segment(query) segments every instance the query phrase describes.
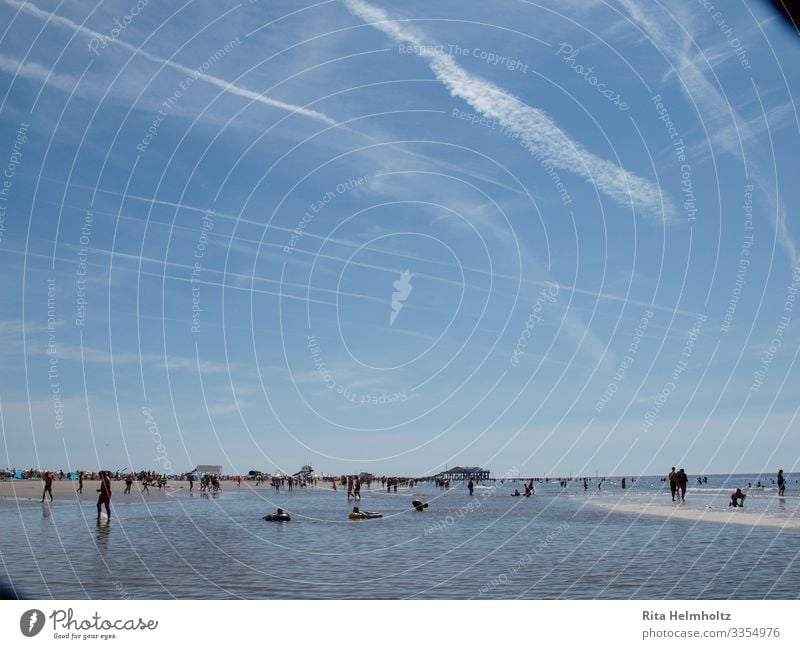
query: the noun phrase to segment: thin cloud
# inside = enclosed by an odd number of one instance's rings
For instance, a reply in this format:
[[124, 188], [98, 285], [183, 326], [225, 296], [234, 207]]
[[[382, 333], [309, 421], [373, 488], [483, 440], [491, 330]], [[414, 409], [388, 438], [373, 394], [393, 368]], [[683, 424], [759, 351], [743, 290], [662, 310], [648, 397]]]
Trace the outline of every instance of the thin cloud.
[[[93, 347], [59, 344], [56, 356], [62, 360], [101, 365], [136, 365], [142, 362], [157, 369], [179, 370], [194, 373], [198, 373], [198, 364], [195, 358], [182, 356], [171, 353], [167, 356], [150, 353], [118, 352], [113, 353], [109, 350]], [[212, 361], [201, 361], [199, 369], [203, 374], [225, 373], [238, 368], [238, 364]], [[38, 342], [29, 342], [27, 346], [27, 354], [32, 355], [51, 355], [46, 345]]]
[[72, 91], [77, 83], [77, 80], [70, 76], [52, 73], [52, 71], [45, 66], [34, 62], [23, 62], [20, 60], [0, 55], [0, 71], [10, 73], [16, 77], [20, 77], [47, 84], [60, 90], [68, 93]]
[[674, 212], [672, 205], [654, 183], [640, 177], [609, 161], [594, 155], [560, 129], [552, 118], [542, 110], [527, 105], [495, 84], [467, 71], [457, 64], [453, 57], [429, 46], [431, 41], [418, 35], [389, 18], [386, 12], [361, 0], [345, 0], [345, 5], [352, 14], [382, 31], [395, 41], [419, 46], [419, 56], [426, 59], [431, 69], [453, 96], [463, 99], [476, 111], [494, 120], [513, 133], [518, 133], [527, 145], [550, 161], [553, 166], [584, 176], [602, 192], [624, 206], [639, 206], [649, 217], [670, 220]]

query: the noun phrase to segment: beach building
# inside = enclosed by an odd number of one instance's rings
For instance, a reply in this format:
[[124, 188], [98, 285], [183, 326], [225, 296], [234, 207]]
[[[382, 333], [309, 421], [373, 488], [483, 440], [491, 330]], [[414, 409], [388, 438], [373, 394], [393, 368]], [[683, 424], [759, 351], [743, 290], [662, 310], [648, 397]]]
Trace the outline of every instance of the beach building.
[[195, 469], [195, 473], [202, 475], [208, 474], [211, 475], [216, 475], [218, 476], [222, 474], [222, 465], [198, 465]]
[[462, 467], [458, 466], [435, 475], [436, 478], [455, 481], [471, 479], [476, 480], [485, 480], [489, 479], [490, 474], [489, 470], [474, 466], [472, 467]]
[[293, 474], [294, 477], [307, 481], [311, 481], [314, 476], [314, 470], [310, 463], [302, 466], [301, 470]]

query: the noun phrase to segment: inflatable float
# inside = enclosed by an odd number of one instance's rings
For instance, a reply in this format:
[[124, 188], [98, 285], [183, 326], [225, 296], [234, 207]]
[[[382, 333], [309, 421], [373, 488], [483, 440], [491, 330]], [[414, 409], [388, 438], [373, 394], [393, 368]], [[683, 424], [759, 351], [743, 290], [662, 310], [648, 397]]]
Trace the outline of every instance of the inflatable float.
[[368, 519], [381, 518], [384, 516], [380, 513], [374, 512], [351, 512], [349, 515], [350, 519], [356, 520], [361, 519]]
[[277, 513], [273, 514], [269, 514], [263, 517], [263, 520], [273, 522], [287, 522], [292, 520], [289, 514], [284, 512], [280, 514]]

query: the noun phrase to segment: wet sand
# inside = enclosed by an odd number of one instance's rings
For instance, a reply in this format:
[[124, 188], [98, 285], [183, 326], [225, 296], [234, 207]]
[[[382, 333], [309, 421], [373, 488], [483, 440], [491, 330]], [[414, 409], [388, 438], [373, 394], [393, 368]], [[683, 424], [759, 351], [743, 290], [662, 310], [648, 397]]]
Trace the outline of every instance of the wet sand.
[[594, 499], [589, 501], [590, 505], [618, 513], [634, 514], [709, 523], [743, 525], [754, 527], [773, 527], [791, 530], [800, 530], [800, 502], [796, 499], [787, 500], [785, 510], [779, 514], [756, 507], [735, 508], [725, 507], [715, 503], [710, 506], [701, 503], [681, 505], [670, 502], [656, 502], [639, 498], [635, 499], [606, 500]]

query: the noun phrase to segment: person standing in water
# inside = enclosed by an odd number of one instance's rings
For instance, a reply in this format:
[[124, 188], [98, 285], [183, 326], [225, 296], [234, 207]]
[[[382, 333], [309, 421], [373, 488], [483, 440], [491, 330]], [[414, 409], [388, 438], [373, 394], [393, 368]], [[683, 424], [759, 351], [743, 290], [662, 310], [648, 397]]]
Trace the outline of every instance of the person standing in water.
[[778, 496], [785, 496], [785, 480], [783, 472], [783, 469], [780, 469], [777, 476], [777, 490]]
[[100, 519], [102, 506], [104, 506], [109, 520], [111, 519], [111, 513], [110, 508], [112, 489], [109, 472], [105, 471], [100, 471], [101, 482], [101, 486], [99, 490], [100, 494], [97, 503], [97, 518]]
[[125, 482], [126, 487], [123, 493], [126, 494], [130, 494], [132, 485], [133, 483], [133, 475], [129, 473], [126, 477]]
[[49, 494], [50, 502], [53, 502], [52, 485], [54, 477], [52, 472], [46, 471], [43, 477], [44, 481], [44, 488], [41, 502], [44, 503], [45, 501], [45, 496]]
[[672, 501], [675, 502], [676, 493], [678, 488], [677, 473], [675, 467], [673, 466], [668, 476], [669, 485], [672, 498]]
[[471, 496], [473, 495], [474, 485], [473, 480], [470, 478], [468, 482], [467, 489], [468, 487], [469, 495]]
[[78, 487], [77, 492], [78, 494], [82, 494], [83, 489], [84, 475], [83, 471], [79, 471], [78, 476]]
[[685, 502], [685, 497], [688, 481], [688, 477], [683, 468], [681, 468], [676, 475], [677, 486], [680, 492], [680, 496], [681, 502]]

